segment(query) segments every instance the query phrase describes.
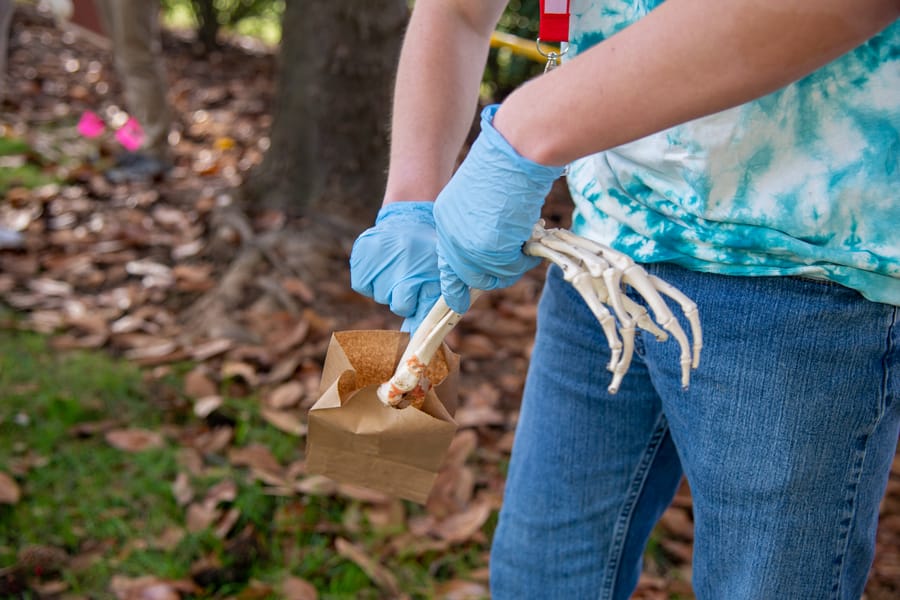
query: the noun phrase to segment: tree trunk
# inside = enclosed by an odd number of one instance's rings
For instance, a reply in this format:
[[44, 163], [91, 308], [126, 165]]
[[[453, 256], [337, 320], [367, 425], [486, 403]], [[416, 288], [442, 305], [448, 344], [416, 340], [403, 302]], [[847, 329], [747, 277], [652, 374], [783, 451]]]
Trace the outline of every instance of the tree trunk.
[[217, 36], [219, 27], [216, 10], [212, 0], [192, 0], [193, 8], [195, 14], [199, 22], [198, 35], [198, 40], [206, 54], [216, 49], [218, 44]]
[[270, 138], [271, 144], [262, 162], [242, 187], [246, 209], [277, 208], [295, 216], [317, 212], [356, 224], [370, 223], [379, 205], [385, 181], [388, 151], [388, 126], [395, 68], [408, 15], [407, 0], [331, 0], [327, 2], [287, 2], [283, 20], [280, 65]]

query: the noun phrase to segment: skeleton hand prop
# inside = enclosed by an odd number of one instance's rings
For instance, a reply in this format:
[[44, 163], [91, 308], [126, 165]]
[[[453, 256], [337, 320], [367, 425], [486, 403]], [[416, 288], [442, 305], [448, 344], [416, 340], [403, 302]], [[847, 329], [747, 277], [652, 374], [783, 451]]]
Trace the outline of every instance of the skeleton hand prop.
[[[665, 341], [670, 333], [680, 345], [682, 384], [686, 389], [689, 383], [691, 368], [698, 368], [702, 343], [702, 332], [696, 304], [676, 288], [659, 278], [649, 274], [628, 256], [596, 242], [578, 236], [564, 229], [545, 229], [543, 220], [534, 225], [532, 235], [523, 248], [525, 254], [550, 260], [563, 270], [564, 278], [576, 288], [600, 323], [612, 353], [608, 369], [614, 374], [608, 390], [612, 394], [617, 392], [632, 359], [636, 326], [649, 332], [659, 341]], [[416, 331], [402, 357], [393, 377], [379, 387], [377, 394], [382, 403], [393, 407], [420, 406], [431, 384], [424, 377], [425, 368], [449, 331], [461, 320], [462, 314], [452, 311], [441, 297]], [[667, 305], [664, 295], [676, 301], [690, 323], [692, 344]], [[625, 295], [624, 285], [628, 285], [646, 300], [652, 313]], [[480, 290], [471, 290], [473, 302]]]
[[[668, 338], [667, 332], [677, 340], [681, 350], [682, 385], [686, 388], [689, 383], [691, 369], [698, 367], [702, 345], [702, 332], [696, 304], [677, 289], [659, 278], [649, 274], [628, 256], [596, 242], [578, 236], [564, 229], [545, 229], [543, 221], [539, 221], [535, 226], [531, 237], [522, 250], [527, 254], [548, 259], [563, 270], [564, 278], [576, 288], [600, 323], [612, 352], [609, 368], [614, 375], [608, 391], [615, 394], [631, 362], [634, 346], [635, 326], [652, 333], [660, 342]], [[679, 304], [690, 324], [693, 343], [689, 344], [687, 336], [662, 297], [667, 296]], [[630, 286], [642, 296], [650, 306], [655, 322], [646, 309], [629, 298], [624, 293], [623, 284]]]

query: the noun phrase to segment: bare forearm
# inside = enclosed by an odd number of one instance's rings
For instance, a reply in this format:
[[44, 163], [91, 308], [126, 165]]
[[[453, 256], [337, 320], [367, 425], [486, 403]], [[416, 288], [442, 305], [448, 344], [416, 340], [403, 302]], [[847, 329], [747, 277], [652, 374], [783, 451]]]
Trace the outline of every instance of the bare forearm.
[[434, 199], [449, 179], [475, 112], [479, 87], [488, 50], [490, 32], [504, 5], [497, 0], [466, 15], [454, 2], [420, 0], [409, 25], [398, 70], [393, 108], [390, 163], [385, 201]]
[[521, 154], [540, 163], [561, 165], [582, 156], [617, 146], [682, 122], [729, 108], [773, 91], [809, 73], [865, 41], [900, 16], [900, 3], [894, 0], [686, 0], [668, 0], [645, 18], [548, 74], [529, 82], [507, 98], [495, 117], [494, 125]]

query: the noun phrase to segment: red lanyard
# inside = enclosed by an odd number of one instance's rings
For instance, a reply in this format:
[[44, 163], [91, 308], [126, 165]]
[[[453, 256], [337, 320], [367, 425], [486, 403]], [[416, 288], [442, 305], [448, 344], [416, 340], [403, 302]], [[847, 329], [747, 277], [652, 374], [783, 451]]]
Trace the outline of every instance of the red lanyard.
[[569, 34], [570, 6], [570, 0], [540, 0], [539, 38], [541, 42], [568, 42]]

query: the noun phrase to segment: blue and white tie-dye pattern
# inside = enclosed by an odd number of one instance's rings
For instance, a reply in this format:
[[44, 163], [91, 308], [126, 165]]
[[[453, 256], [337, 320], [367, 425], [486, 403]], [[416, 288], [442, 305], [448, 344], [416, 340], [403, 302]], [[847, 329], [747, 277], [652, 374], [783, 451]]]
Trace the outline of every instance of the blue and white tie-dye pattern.
[[[617, 248], [641, 262], [671, 261], [695, 270], [738, 275], [802, 275], [831, 280], [858, 290], [868, 299], [900, 306], [900, 22], [896, 22], [871, 40], [798, 82], [756, 101], [678, 126], [573, 163], [567, 177], [576, 206], [572, 230]], [[663, 0], [572, 0], [571, 55], [584, 50], [644, 16]]]

